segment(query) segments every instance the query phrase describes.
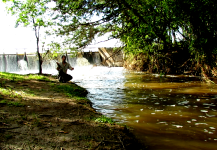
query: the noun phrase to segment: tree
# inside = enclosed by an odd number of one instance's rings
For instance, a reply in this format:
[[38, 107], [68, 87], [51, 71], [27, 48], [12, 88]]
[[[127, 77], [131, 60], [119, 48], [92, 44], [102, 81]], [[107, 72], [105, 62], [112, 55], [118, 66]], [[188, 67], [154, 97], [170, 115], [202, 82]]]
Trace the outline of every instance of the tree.
[[[186, 61], [191, 60], [192, 65], [199, 64], [200, 71], [210, 76], [217, 75], [216, 68], [216, 58], [215, 58], [217, 47], [216, 36], [217, 30], [216, 15], [217, 8], [214, 0], [197, 0], [199, 1], [187, 0], [136, 0], [76, 0], [72, 1], [60, 0], [55, 0], [56, 4], [56, 8], [54, 9], [60, 13], [54, 18], [64, 22], [59, 24], [59, 30], [57, 30], [57, 34], [62, 35], [71, 35], [71, 38], [68, 38], [66, 42], [72, 42], [76, 43], [78, 47], [83, 47], [91, 43], [94, 38], [109, 32], [113, 33], [110, 38], [120, 38], [126, 45], [125, 52], [135, 54], [142, 53], [155, 54], [157, 60], [163, 55], [165, 63], [167, 60], [165, 56], [170, 57], [174, 56], [174, 53], [180, 52], [184, 56], [189, 56], [173, 68], [180, 68]], [[98, 16], [98, 20], [92, 22], [94, 16]], [[179, 34], [179, 39], [175, 36]]]
[[[12, 15], [17, 15], [16, 26], [17, 27], [22, 24], [23, 25], [26, 27], [29, 26], [33, 27], [33, 29], [35, 33], [37, 49], [38, 62], [39, 66], [39, 74], [42, 74], [42, 58], [39, 51], [40, 33], [40, 29], [43, 27], [50, 27], [52, 24], [50, 20], [49, 22], [48, 16], [48, 12], [49, 8], [45, 5], [49, 2], [45, 0], [28, 0], [24, 1], [20, 0], [13, 0], [12, 2], [11, 0], [10, 6], [8, 9], [8, 11], [12, 13]], [[5, 2], [9, 3], [9, 1], [5, 0], [2, 1]]]
[[[214, 14], [217, 12], [217, 7], [214, 0], [199, 0], [195, 1], [191, 0], [126, 0], [75, 0], [71, 1], [65, 0], [54, 0], [56, 5], [53, 11], [55, 11], [52, 18], [59, 27], [55, 31], [56, 34], [62, 36], [66, 36], [64, 44], [75, 44], [77, 48], [82, 48], [90, 44], [95, 38], [108, 33], [112, 33], [108, 39], [118, 38], [122, 40], [126, 45], [124, 49], [125, 53], [133, 54], [135, 56], [141, 53], [144, 53], [151, 56], [153, 61], [155, 61], [156, 68], [155, 71], [160, 71], [163, 65], [169, 65], [175, 69], [180, 69], [184, 65], [197, 66], [199, 63], [199, 67], [203, 75], [213, 76], [217, 76], [216, 61], [215, 57], [217, 48], [216, 36], [217, 30], [217, 15]], [[178, 59], [184, 57], [179, 63], [177, 63]], [[37, 5], [41, 5], [41, 1], [37, 1]], [[182, 73], [185, 70], [181, 69]], [[198, 67], [191, 67], [192, 69]], [[50, 3], [48, 1], [44, 3]], [[177, 57], [181, 55], [183, 57]]]

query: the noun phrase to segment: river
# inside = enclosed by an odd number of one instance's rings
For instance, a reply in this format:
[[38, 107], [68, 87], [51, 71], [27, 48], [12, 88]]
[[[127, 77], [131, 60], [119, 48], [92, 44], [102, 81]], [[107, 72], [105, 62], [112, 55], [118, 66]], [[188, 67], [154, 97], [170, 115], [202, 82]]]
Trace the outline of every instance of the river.
[[126, 71], [122, 68], [94, 67], [75, 67], [75, 71], [71, 72], [74, 78], [73, 80], [89, 91], [88, 97], [93, 103], [93, 107], [98, 111], [118, 122], [126, 124], [135, 134], [139, 140], [140, 140], [152, 150], [184, 149], [195, 150], [201, 149], [208, 150], [217, 150], [217, 86], [208, 84], [201, 82], [199, 77], [189, 76], [181, 76], [169, 75], [165, 77], [161, 77], [156, 74], [151, 74], [153, 75], [137, 72], [130, 72]]

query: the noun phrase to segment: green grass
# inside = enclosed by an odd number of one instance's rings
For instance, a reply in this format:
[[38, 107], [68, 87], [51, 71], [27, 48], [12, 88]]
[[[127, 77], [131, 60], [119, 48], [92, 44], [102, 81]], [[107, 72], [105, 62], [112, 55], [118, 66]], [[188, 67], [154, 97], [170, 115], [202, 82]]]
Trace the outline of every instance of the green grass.
[[22, 99], [23, 96], [35, 96], [35, 92], [29, 89], [17, 90], [13, 90], [9, 88], [1, 88], [0, 86], [0, 94], [2, 95], [6, 95], [12, 98], [17, 98]]
[[73, 98], [77, 100], [87, 100], [86, 95], [87, 95], [87, 91], [83, 88], [73, 84], [68, 85], [64, 84], [60, 85], [56, 85], [52, 86], [54, 87], [56, 91], [61, 92], [67, 95], [68, 97]]
[[22, 107], [25, 106], [25, 105], [19, 102], [14, 101], [2, 100], [1, 99], [0, 104], [4, 104], [10, 106], [18, 107]]
[[41, 75], [29, 75], [24, 77], [26, 77], [26, 79], [30, 79], [42, 81], [47, 81], [48, 82], [51, 80], [45, 76]]
[[2, 100], [1, 99], [0, 104], [7, 104], [7, 100]]
[[[50, 82], [49, 85], [53, 86], [53, 90], [59, 93], [63, 93], [70, 98], [72, 98], [78, 101], [82, 104], [92, 103], [86, 98], [87, 93], [86, 89], [85, 89], [74, 84], [55, 84]], [[22, 75], [10, 73], [0, 72], [0, 78], [6, 79], [11, 81], [14, 82], [28, 80], [35, 80], [44, 81], [48, 82], [51, 81], [48, 77], [41, 75], [32, 75], [34, 74], [26, 75]], [[16, 91], [9, 88], [3, 88], [3, 85], [6, 84], [2, 82], [1, 84], [0, 82], [0, 93], [3, 95], [8, 95], [8, 96], [13, 98], [16, 97], [21, 97], [22, 99], [22, 95], [25, 96], [34, 96], [34, 91], [30, 90], [31, 89], [26, 89], [22, 91]]]
[[32, 75], [34, 74], [28, 75], [21, 75], [12, 73], [0, 72], [0, 78], [9, 79], [7, 80], [16, 81], [31, 80], [47, 81], [50, 81], [50, 79], [45, 76], [41, 75], [36, 75], [38, 74]]
[[96, 121], [94, 122], [107, 123], [113, 124], [115, 122], [110, 118], [107, 117], [103, 115], [98, 118], [94, 120]]
[[17, 92], [9, 88], [8, 89], [4, 88], [1, 88], [0, 86], [0, 92], [2, 95], [6, 95], [12, 98], [18, 97], [16, 98], [22, 98], [22, 96]]

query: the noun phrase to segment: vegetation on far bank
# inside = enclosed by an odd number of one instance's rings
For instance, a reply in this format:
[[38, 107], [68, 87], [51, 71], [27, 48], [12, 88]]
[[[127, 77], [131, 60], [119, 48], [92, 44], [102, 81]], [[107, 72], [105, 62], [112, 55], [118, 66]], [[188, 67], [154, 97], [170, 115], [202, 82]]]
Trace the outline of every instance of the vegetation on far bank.
[[59, 51], [66, 48], [74, 52], [92, 44], [96, 37], [105, 35], [109, 35], [107, 40], [116, 39], [120, 39], [124, 46], [122, 47], [124, 51], [126, 60], [125, 67], [129, 69], [159, 73], [186, 73], [203, 76], [208, 81], [208, 77], [217, 77], [217, 71], [216, 59], [217, 49], [217, 15], [216, 17], [217, 8], [215, 0], [166, 0], [162, 1], [158, 0], [83, 0], [76, 1], [60, 0], [49, 1], [51, 0], [35, 0], [31, 1], [27, 0], [1, 0], [9, 6], [7, 10], [17, 17], [16, 24], [17, 26], [21, 24], [25, 26], [31, 25], [34, 28], [37, 42], [37, 50], [40, 64], [42, 63], [39, 51], [39, 28], [47, 28], [46, 35], [61, 36], [61, 41], [53, 41], [50, 45], [53, 51]]
[[139, 144], [132, 134], [128, 131], [126, 127], [118, 125], [110, 118], [103, 116], [95, 111], [91, 106], [91, 102], [86, 97], [87, 91], [73, 83], [59, 83], [54, 77], [47, 75], [22, 75], [0, 72], [0, 149], [131, 149]]

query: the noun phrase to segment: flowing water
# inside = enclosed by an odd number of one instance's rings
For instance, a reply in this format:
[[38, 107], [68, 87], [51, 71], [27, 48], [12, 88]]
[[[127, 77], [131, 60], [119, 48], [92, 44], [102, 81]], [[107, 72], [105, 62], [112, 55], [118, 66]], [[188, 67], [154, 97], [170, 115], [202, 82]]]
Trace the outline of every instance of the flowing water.
[[[134, 130], [133, 131], [138, 138], [152, 150], [184, 149], [195, 150], [201, 149], [208, 150], [217, 150], [217, 86], [202, 83], [198, 77], [184, 76], [173, 76], [161, 77], [158, 75], [150, 75], [142, 73], [130, 72], [126, 71], [122, 68], [94, 67], [88, 64], [90, 63], [84, 58], [75, 59], [70, 57], [69, 61], [72, 66], [75, 66], [75, 70], [67, 72], [72, 75], [75, 82], [89, 91], [88, 97], [93, 103], [93, 107], [98, 111], [112, 118], [117, 121], [127, 125]], [[0, 55], [0, 61], [2, 64], [0, 67], [0, 71], [15, 72], [23, 74], [28, 73], [38, 73], [38, 63], [35, 56], [29, 56], [25, 59], [17, 57], [14, 55]], [[43, 62], [43, 72], [46, 73], [57, 74], [55, 61]], [[101, 62], [97, 53], [92, 56], [85, 56], [93, 62], [98, 65]]]
[[72, 74], [75, 80], [81, 86], [87, 89], [89, 92], [88, 98], [93, 102], [93, 107], [98, 111], [112, 118], [117, 121], [125, 124], [132, 128], [137, 137], [151, 149], [153, 150], [166, 149], [183, 149], [196, 150], [200, 149], [209, 150], [213, 150], [217, 149], [217, 86], [201, 83], [200, 78], [188, 76], [174, 76], [160, 77], [157, 75], [148, 75], [143, 73], [127, 72], [122, 68], [94, 67], [78, 67]]

